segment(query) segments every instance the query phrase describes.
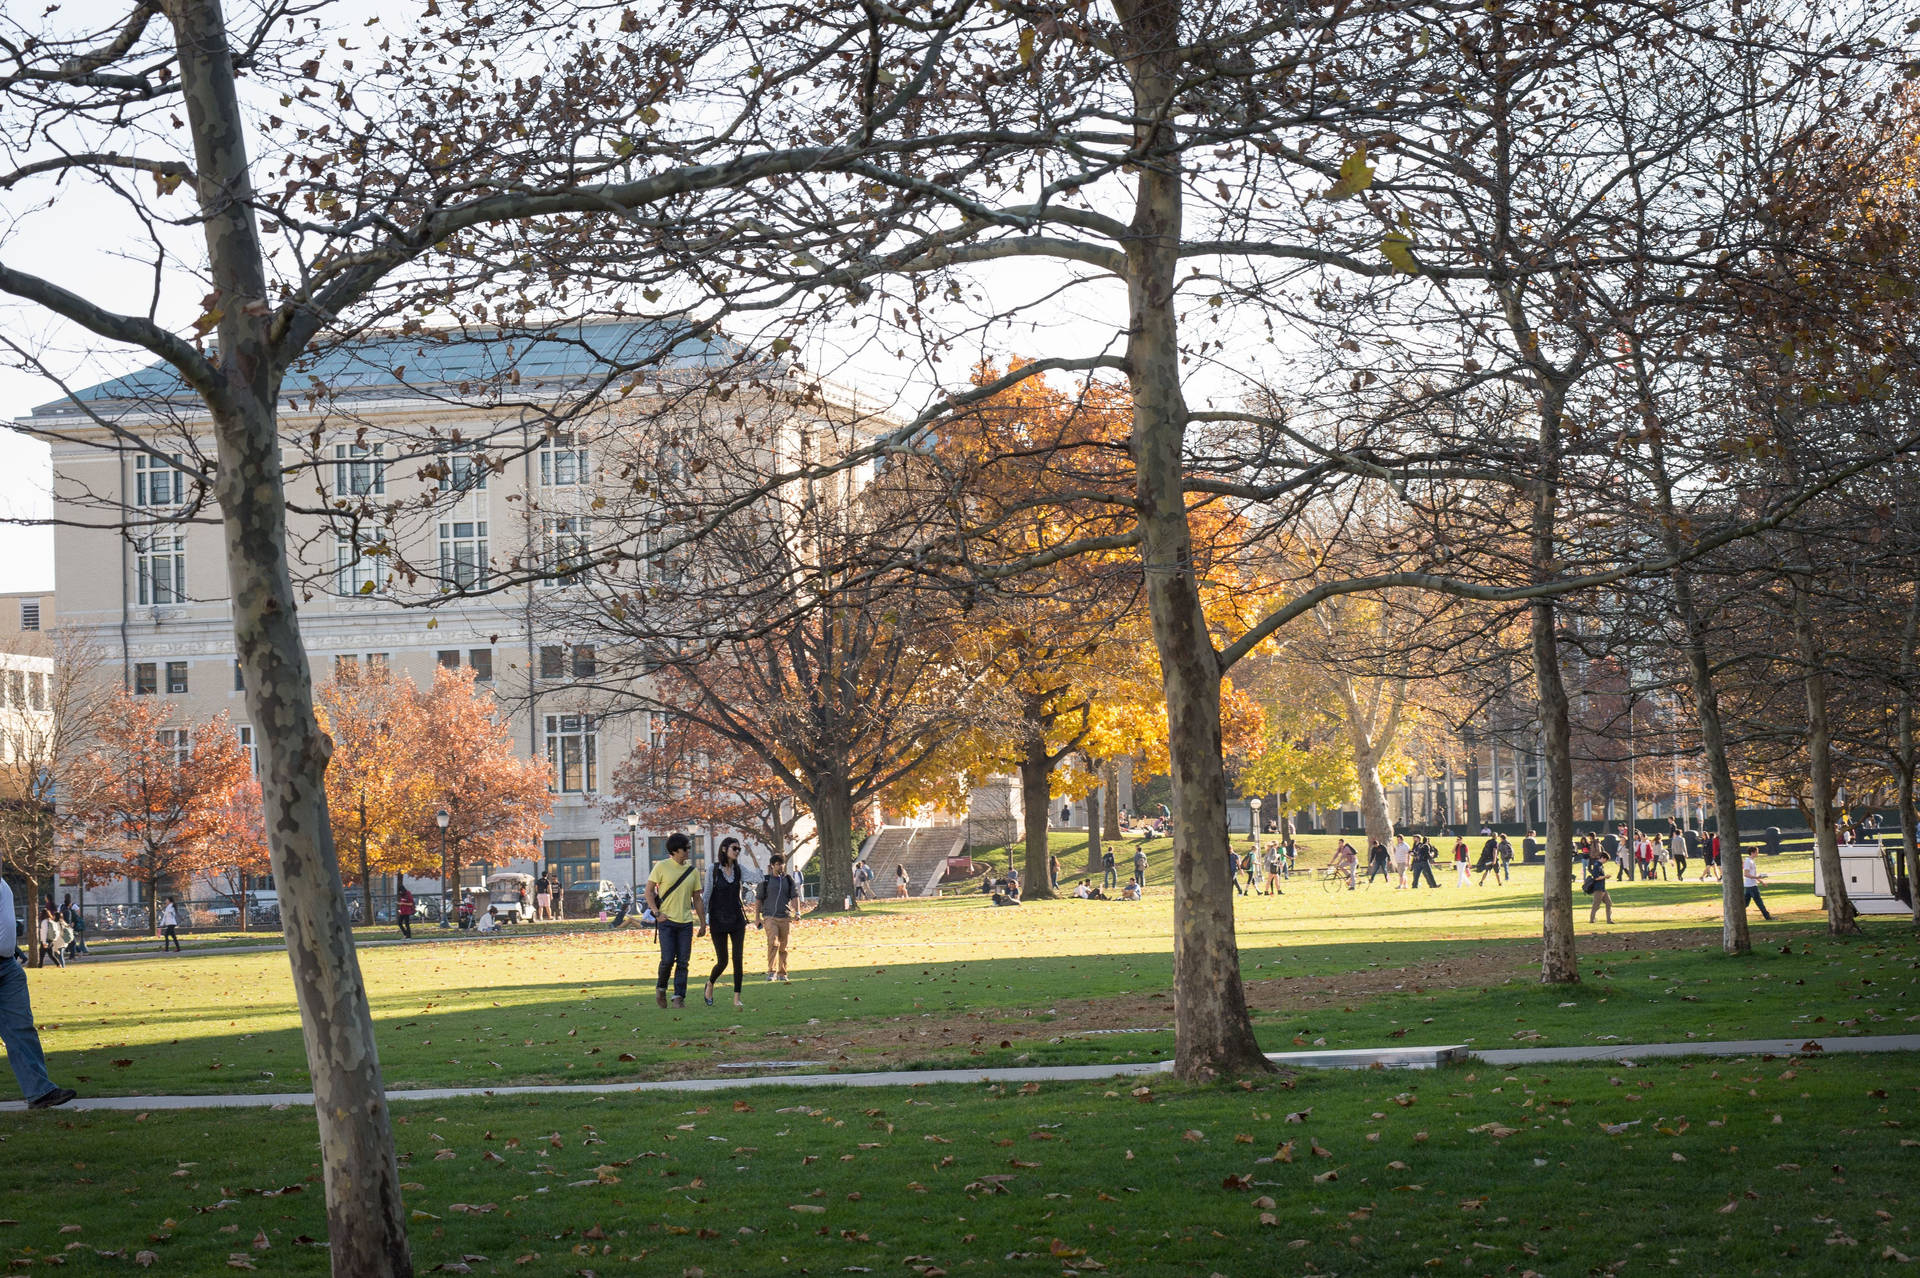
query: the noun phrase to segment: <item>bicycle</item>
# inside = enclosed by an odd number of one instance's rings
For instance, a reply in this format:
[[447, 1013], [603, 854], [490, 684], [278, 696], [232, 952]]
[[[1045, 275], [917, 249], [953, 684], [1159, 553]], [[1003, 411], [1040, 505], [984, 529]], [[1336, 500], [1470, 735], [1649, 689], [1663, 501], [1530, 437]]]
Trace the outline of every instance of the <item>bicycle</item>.
[[1357, 868], [1350, 880], [1348, 868], [1335, 863], [1330, 863], [1314, 871], [1315, 877], [1323, 891], [1330, 894], [1340, 890], [1353, 889], [1357, 887]]

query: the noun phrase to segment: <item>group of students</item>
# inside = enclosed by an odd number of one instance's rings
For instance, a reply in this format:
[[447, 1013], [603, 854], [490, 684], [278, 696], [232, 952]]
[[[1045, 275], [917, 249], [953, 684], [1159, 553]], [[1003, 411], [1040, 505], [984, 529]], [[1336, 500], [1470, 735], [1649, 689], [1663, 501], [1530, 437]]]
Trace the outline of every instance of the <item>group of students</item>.
[[[1369, 844], [1367, 881], [1394, 879], [1396, 890], [1419, 886], [1423, 877], [1429, 889], [1440, 887], [1432, 867], [1443, 859], [1450, 859], [1456, 870], [1455, 886], [1474, 886], [1474, 873], [1483, 887], [1490, 876], [1497, 883], [1509, 881], [1515, 850], [1506, 835], [1487, 832], [1476, 860], [1464, 836], [1456, 836], [1450, 854], [1443, 854], [1442, 849], [1423, 834], [1416, 834], [1410, 842], [1403, 833], [1396, 835], [1390, 844], [1375, 840]], [[1345, 875], [1350, 890], [1359, 887], [1357, 849], [1344, 838], [1338, 841], [1333, 865], [1337, 873]]]
[[655, 863], [646, 880], [645, 903], [658, 932], [661, 951], [656, 981], [657, 1006], [680, 1008], [685, 1004], [693, 939], [711, 933], [717, 959], [705, 984], [704, 1003], [712, 1007], [716, 987], [731, 966], [735, 1008], [742, 1008], [744, 949], [749, 903], [753, 910], [753, 925], [766, 933], [768, 982], [787, 982], [790, 927], [799, 912], [800, 884], [779, 852], [770, 855], [766, 876], [750, 891], [740, 861], [742, 844], [732, 836], [721, 841], [704, 885], [699, 882], [699, 867], [691, 862], [691, 842], [683, 832], [668, 837], [668, 859]]
[[1283, 837], [1263, 850], [1257, 845], [1237, 852], [1230, 848], [1227, 853], [1230, 877], [1238, 895], [1284, 895], [1281, 885], [1282, 879], [1290, 879], [1296, 863], [1297, 851], [1291, 836]]
[[[1664, 863], [1669, 861], [1678, 866], [1678, 873], [1682, 878], [1687, 864], [1687, 832], [1676, 830], [1664, 845], [1664, 852], [1654, 851], [1637, 833], [1625, 839], [1610, 833], [1599, 841], [1583, 836], [1576, 844], [1575, 857], [1584, 867], [1582, 888], [1591, 898], [1589, 921], [1593, 922], [1604, 907], [1608, 924], [1613, 921], [1607, 866], [1617, 866], [1614, 882], [1631, 880], [1637, 875], [1643, 879], [1652, 879], [1648, 863], [1660, 863], [1664, 874]], [[1761, 873], [1751, 852], [1743, 850], [1740, 856], [1744, 905], [1754, 905], [1769, 922], [1772, 917], [1762, 897], [1761, 886], [1767, 876]], [[1694, 852], [1706, 859], [1701, 878], [1722, 876], [1720, 836], [1705, 836], [1695, 833]], [[1650, 854], [1644, 860], [1642, 850]]]
[[1681, 828], [1676, 825], [1666, 837], [1660, 837], [1638, 830], [1609, 831], [1597, 840], [1592, 836], [1583, 836], [1576, 842], [1575, 857], [1586, 860], [1603, 859], [1618, 865], [1620, 879], [1667, 879], [1671, 870], [1676, 880], [1683, 880], [1691, 859], [1700, 859], [1703, 864], [1700, 877], [1719, 879], [1721, 875], [1721, 847], [1719, 835]]

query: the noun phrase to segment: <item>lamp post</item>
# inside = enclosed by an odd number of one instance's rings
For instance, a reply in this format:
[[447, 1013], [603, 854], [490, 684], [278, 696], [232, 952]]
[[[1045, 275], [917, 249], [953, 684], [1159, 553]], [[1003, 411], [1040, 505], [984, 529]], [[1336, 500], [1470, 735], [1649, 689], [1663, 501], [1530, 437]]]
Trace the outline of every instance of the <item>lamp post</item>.
[[442, 899], [439, 926], [444, 929], [450, 926], [449, 910], [451, 905], [448, 881], [448, 870], [447, 833], [451, 818], [448, 811], [443, 808], [436, 811], [435, 820], [440, 831], [442, 859], [441, 879], [442, 883]]
[[630, 884], [630, 900], [633, 904], [630, 908], [637, 908], [638, 903], [637, 880], [638, 851], [637, 840], [637, 829], [640, 819], [638, 812], [629, 810], [626, 820], [629, 830]]
[[1250, 832], [1254, 848], [1258, 851], [1260, 840], [1260, 821], [1263, 804], [1260, 799], [1256, 797], [1249, 800], [1250, 824]]

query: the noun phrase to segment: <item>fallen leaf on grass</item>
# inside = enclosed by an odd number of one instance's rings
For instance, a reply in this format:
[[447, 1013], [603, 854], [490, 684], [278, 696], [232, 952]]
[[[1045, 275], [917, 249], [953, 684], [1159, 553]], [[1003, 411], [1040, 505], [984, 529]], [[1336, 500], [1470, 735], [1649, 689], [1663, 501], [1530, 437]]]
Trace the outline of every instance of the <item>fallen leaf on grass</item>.
[[1229, 1174], [1221, 1181], [1221, 1187], [1226, 1190], [1233, 1191], [1243, 1191], [1251, 1188], [1252, 1178], [1250, 1174]]
[[150, 1267], [156, 1263], [159, 1258], [156, 1253], [150, 1250], [143, 1250], [136, 1253], [134, 1258], [135, 1263], [143, 1267]]
[[1311, 1151], [1315, 1156], [1323, 1158], [1330, 1158], [1333, 1156], [1331, 1151], [1319, 1145], [1317, 1142], [1311, 1142]]
[[1315, 1175], [1313, 1178], [1314, 1183], [1321, 1184], [1338, 1180], [1338, 1174], [1337, 1170], [1331, 1170]]
[[1512, 1128], [1497, 1122], [1490, 1122], [1468, 1129], [1470, 1133], [1484, 1133], [1499, 1139], [1517, 1134], [1521, 1129]]
[[1289, 1163], [1293, 1162], [1294, 1141], [1289, 1140], [1280, 1145], [1273, 1156], [1273, 1162]]
[[1284, 1118], [1285, 1123], [1304, 1123], [1312, 1113], [1312, 1107], [1303, 1110], [1289, 1113]]
[[794, 1212], [812, 1214], [823, 1214], [826, 1210], [824, 1206], [813, 1204], [794, 1204], [789, 1206], [789, 1210]]

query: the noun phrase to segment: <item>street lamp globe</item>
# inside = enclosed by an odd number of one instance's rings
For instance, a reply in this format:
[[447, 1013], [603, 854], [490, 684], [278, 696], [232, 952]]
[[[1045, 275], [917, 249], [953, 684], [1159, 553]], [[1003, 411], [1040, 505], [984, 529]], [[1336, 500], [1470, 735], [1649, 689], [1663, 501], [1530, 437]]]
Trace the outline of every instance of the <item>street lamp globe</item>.
[[446, 809], [442, 808], [437, 811], [435, 815], [436, 824], [443, 831], [447, 829], [450, 823], [450, 814]]

